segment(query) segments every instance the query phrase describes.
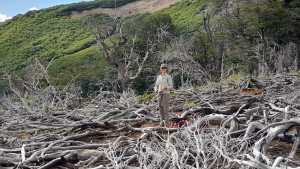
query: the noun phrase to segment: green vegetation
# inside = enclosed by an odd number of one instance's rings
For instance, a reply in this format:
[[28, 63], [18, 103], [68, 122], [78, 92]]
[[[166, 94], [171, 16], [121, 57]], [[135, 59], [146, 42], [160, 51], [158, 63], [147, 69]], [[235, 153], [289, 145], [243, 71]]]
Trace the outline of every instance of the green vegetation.
[[[104, 59], [101, 52], [95, 45], [95, 38], [86, 27], [83, 26], [81, 19], [73, 19], [67, 16], [72, 13], [102, 7], [115, 7], [114, 0], [96, 0], [98, 1], [85, 2], [59, 6], [54, 7], [38, 11], [32, 11], [22, 16], [18, 16], [0, 26], [0, 72], [14, 72], [22, 76], [27, 65], [29, 65], [35, 57], [45, 63], [53, 59], [49, 68], [49, 73], [51, 82], [56, 85], [65, 85], [71, 81], [94, 80], [102, 79], [105, 73], [104, 71], [108, 64]], [[125, 19], [125, 31], [129, 39], [137, 34], [136, 47], [136, 51], [143, 56], [143, 50], [147, 46], [146, 41], [149, 37], [155, 38], [156, 29], [163, 24], [176, 25], [168, 30], [174, 29], [184, 31], [191, 25], [195, 30], [199, 25], [202, 19], [197, 16], [197, 14], [203, 5], [203, 1], [199, 0], [195, 2], [181, 2], [169, 8], [155, 14], [139, 15]], [[139, 89], [139, 93], [142, 93], [144, 89], [149, 87], [148, 82], [146, 85], [147, 76], [155, 73], [149, 67], [145, 73], [133, 83], [133, 86]], [[118, 39], [118, 35], [114, 35], [106, 40], [106, 44], [115, 43]], [[122, 0], [116, 2], [118, 7], [134, 0]], [[124, 48], [130, 48], [125, 45]], [[118, 50], [126, 50], [121, 48]]]
[[33, 57], [37, 57], [43, 60], [49, 61], [53, 58], [58, 58], [64, 56], [64, 52], [66, 51], [70, 53], [72, 46], [74, 46], [74, 42], [83, 40], [91, 37], [92, 35], [84, 28], [79, 20], [74, 20], [62, 17], [54, 17], [55, 10], [48, 12], [38, 12], [33, 14], [29, 17], [25, 16], [18, 17], [4, 25], [0, 27], [0, 72], [9, 71], [7, 72], [15, 71], [19, 74], [24, 67], [30, 63]]
[[86, 79], [94, 80], [96, 79], [100, 79], [104, 77], [104, 71], [106, 66], [107, 66], [106, 62], [99, 50], [96, 46], [92, 46], [88, 48], [80, 51], [76, 53], [68, 55], [66, 55], [57, 59], [53, 62], [49, 68], [49, 74], [53, 83], [57, 85], [64, 85], [71, 81], [76, 81]]
[[66, 49], [62, 52], [65, 54], [70, 54], [78, 52], [87, 48], [91, 46], [96, 43], [95, 38], [93, 37], [88, 37], [86, 38], [81, 40], [75, 41], [69, 46], [70, 47]]
[[280, 1], [270, 1], [272, 2], [255, 4], [254, 3], [250, 4], [244, 4], [241, 8], [241, 18], [240, 22], [242, 22], [241, 25], [245, 26], [245, 32], [249, 36], [254, 36], [250, 34], [260, 32], [264, 36], [272, 37], [276, 42], [281, 43], [287, 43], [291, 37], [292, 39], [294, 33], [299, 34], [299, 30], [296, 30], [294, 26], [299, 25], [299, 24], [292, 14], [291, 12], [297, 12], [295, 11], [290, 11], [293, 10], [288, 8]]
[[[54, 59], [55, 60], [50, 67], [50, 74], [53, 84], [65, 85], [70, 80], [79, 80], [82, 78], [101, 79], [103, 76], [103, 71], [106, 63], [102, 57], [100, 52], [95, 46], [95, 38], [83, 24], [81, 19], [73, 19], [67, 16], [73, 12], [78, 12], [100, 7], [114, 7], [115, 5], [114, 0], [96, 0], [98, 1], [85, 2], [58, 6], [37, 11], [31, 11], [22, 16], [20, 15], [7, 22], [0, 25], [0, 75], [6, 72], [14, 72], [21, 76], [24, 72], [24, 68], [32, 62], [32, 59], [36, 57], [44, 63]], [[117, 2], [116, 6], [120, 6], [135, 0], [122, 0]]]
[[197, 102], [196, 104], [195, 101], [190, 100], [186, 100], [184, 103], [183, 108], [185, 109], [192, 108], [197, 106]]
[[9, 85], [8, 82], [9, 81], [1, 80], [0, 81], [0, 95], [1, 97], [2, 93], [6, 92], [6, 90], [7, 90]]
[[298, 71], [297, 70], [296, 75], [300, 80], [300, 71]]
[[143, 103], [146, 104], [150, 102], [155, 96], [155, 93], [151, 91], [146, 91], [148, 92], [144, 92], [144, 94], [138, 96], [137, 98], [139, 103]]
[[[225, 78], [229, 76], [227, 80], [237, 84], [243, 74], [251, 74], [259, 70], [259, 66], [266, 65], [266, 69], [272, 72], [277, 72], [278, 64], [274, 62], [280, 59], [274, 52], [289, 52], [283, 60], [282, 67], [291, 67], [291, 63], [297, 60], [294, 56], [300, 56], [300, 24], [299, 20], [300, 14], [300, 4], [297, 0], [281, 1], [260, 1], [259, 3], [235, 1], [240, 4], [238, 8], [231, 7], [225, 9], [226, 0], [221, 1], [215, 0], [183, 0], [165, 9], [152, 13], [140, 14], [120, 19], [123, 23], [122, 36], [117, 31], [108, 37], [104, 36], [104, 42], [112, 53], [114, 59], [110, 61], [105, 59], [101, 50], [96, 44], [96, 38], [86, 23], [86, 18], [92, 18], [97, 21], [95, 25], [99, 26], [99, 22], [104, 33], [106, 27], [112, 27], [113, 17], [102, 15], [74, 18], [70, 16], [72, 14], [101, 7], [106, 8], [114, 8], [136, 0], [118, 0], [116, 5], [114, 0], [96, 0], [91, 1], [58, 6], [42, 10], [29, 12], [24, 15], [16, 16], [11, 20], [0, 24], [0, 76], [7, 72], [21, 76], [31, 72], [25, 72], [25, 68], [32, 63], [34, 58], [38, 58], [41, 62], [46, 64], [50, 62], [49, 73], [52, 84], [62, 86], [74, 81], [79, 82], [87, 81], [95, 82], [108, 76], [106, 70], [112, 70], [117, 76], [123, 73], [115, 68], [119, 66], [120, 60], [125, 54], [129, 54], [134, 40], [134, 46], [133, 55], [143, 57], [149, 48], [149, 42], [155, 45], [141, 75], [129, 84], [141, 94], [152, 85], [159, 66], [158, 55], [170, 49], [170, 42], [181, 38], [185, 45], [187, 53], [195, 59], [209, 74], [213, 80], [220, 80], [221, 66], [223, 64], [224, 73], [228, 73]], [[156, 38], [160, 27], [168, 25], [168, 37], [158, 42]], [[180, 80], [181, 72], [174, 75], [175, 85], [181, 84]], [[0, 91], [7, 86], [6, 81], [0, 81]], [[132, 65], [128, 72], [136, 72], [137, 65]], [[146, 101], [151, 97], [145, 94], [141, 100]], [[300, 58], [298, 58], [298, 67], [300, 67]], [[232, 12], [225, 15], [226, 10]], [[191, 77], [183, 77], [187, 79]]]
[[207, 4], [207, 0], [200, 0], [190, 1], [184, 0], [186, 1], [181, 1], [175, 4], [170, 7], [156, 13], [160, 13], [169, 15], [172, 19], [172, 23], [176, 26], [176, 30], [180, 33], [186, 33], [193, 32], [197, 30], [201, 27], [203, 18], [203, 12]]

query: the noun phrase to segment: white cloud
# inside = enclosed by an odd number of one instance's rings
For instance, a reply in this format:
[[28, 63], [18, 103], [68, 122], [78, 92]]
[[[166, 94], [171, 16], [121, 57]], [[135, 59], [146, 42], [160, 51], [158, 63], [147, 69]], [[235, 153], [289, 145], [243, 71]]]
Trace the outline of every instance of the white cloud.
[[33, 7], [29, 9], [29, 11], [40, 10], [36, 7]]
[[12, 18], [4, 14], [2, 14], [0, 12], [0, 22], [5, 22], [3, 21], [7, 20]]

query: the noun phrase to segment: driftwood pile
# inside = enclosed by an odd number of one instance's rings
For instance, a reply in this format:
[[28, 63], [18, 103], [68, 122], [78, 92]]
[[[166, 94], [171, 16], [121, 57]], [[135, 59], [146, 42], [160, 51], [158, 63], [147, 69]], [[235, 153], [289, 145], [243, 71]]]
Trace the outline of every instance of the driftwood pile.
[[264, 94], [260, 96], [240, 94], [238, 89], [226, 88], [220, 92], [214, 89], [204, 91], [196, 88], [176, 90], [171, 95], [172, 122], [175, 123], [181, 120], [188, 120], [190, 125], [179, 128], [158, 127], [159, 120], [157, 102], [156, 97], [144, 104], [138, 103], [137, 98], [133, 92], [125, 92], [121, 94], [103, 91], [95, 97], [87, 100], [81, 99], [77, 90], [61, 92], [52, 87], [47, 88], [29, 95], [8, 96], [2, 99], [0, 105], [0, 169], [7, 169], [17, 168], [44, 169], [88, 168], [95, 169], [136, 169], [141, 168], [156, 169], [180, 168], [185, 169], [212, 168], [248, 168], [273, 169], [300, 168], [300, 82], [299, 77], [291, 75], [283, 75], [258, 80], [264, 87]]

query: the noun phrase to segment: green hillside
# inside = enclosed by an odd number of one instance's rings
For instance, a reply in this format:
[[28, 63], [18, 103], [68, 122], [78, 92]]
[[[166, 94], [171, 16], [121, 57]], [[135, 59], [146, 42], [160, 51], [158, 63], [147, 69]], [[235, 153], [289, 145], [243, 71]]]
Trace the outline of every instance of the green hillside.
[[[169, 16], [175, 31], [173, 37], [184, 37], [189, 45], [187, 51], [214, 77], [219, 78], [222, 55], [224, 59], [224, 69], [229, 71], [251, 73], [258, 68], [258, 63], [264, 61], [269, 71], [276, 72], [278, 67], [273, 61], [279, 59], [272, 55], [274, 44], [282, 47], [277, 49], [291, 49], [290, 62], [284, 63], [286, 67], [291, 67], [291, 63], [297, 62], [296, 56], [300, 56], [299, 29], [300, 4], [297, 0], [283, 1], [262, 1], [258, 3], [237, 1], [239, 8], [225, 9], [227, 0], [218, 1], [198, 0], [183, 0], [169, 7], [147, 15], [149, 21], [140, 22], [144, 16], [131, 20], [132, 16], [121, 19], [131, 21], [130, 25], [137, 25], [144, 29], [151, 28], [146, 24], [160, 23], [155, 16]], [[0, 76], [5, 73], [14, 73], [20, 76], [31, 73], [23, 70], [36, 58], [45, 63], [52, 60], [49, 70], [51, 82], [55, 85], [65, 85], [71, 81], [79, 81], [83, 79], [98, 80], [104, 78], [106, 68], [111, 67], [104, 58], [100, 49], [96, 45], [96, 41], [94, 36], [84, 23], [85, 17], [72, 17], [72, 14], [101, 7], [106, 8], [115, 8], [137, 0], [118, 0], [116, 5], [114, 0], [97, 0], [94, 1], [63, 5], [37, 11], [31, 11], [24, 15], [20, 15], [0, 25]], [[265, 51], [253, 51], [262, 45]], [[162, 50], [172, 50], [166, 45]], [[142, 73], [147, 74], [153, 69], [146, 69], [149, 71]], [[264, 55], [262, 61], [258, 55]], [[148, 65], [158, 65], [149, 62]], [[146, 46], [140, 46], [141, 50]], [[231, 11], [230, 15], [225, 13]], [[97, 17], [102, 17], [98, 13]], [[137, 79], [140, 83], [142, 79]]]
[[203, 18], [202, 19], [203, 13], [202, 13], [208, 2], [208, 0], [198, 0], [194, 1], [182, 1], [170, 7], [156, 13], [167, 14], [172, 18], [173, 23], [176, 27], [177, 31], [181, 33], [193, 32], [194, 31], [199, 30], [202, 24]]
[[[103, 74], [103, 70], [106, 64], [101, 55], [100, 51], [94, 46], [96, 40], [83, 24], [81, 19], [72, 19], [69, 15], [73, 12], [78, 12], [100, 7], [111, 8], [115, 6], [114, 1], [110, 0], [96, 0], [98, 1], [87, 2], [58, 6], [38, 11], [31, 11], [24, 15], [17, 16], [0, 26], [0, 70], [1, 74], [7, 72], [14, 72], [20, 75], [24, 73], [24, 68], [32, 62], [33, 58], [38, 58], [42, 61], [48, 61], [55, 59], [49, 71], [50, 75], [55, 80], [52, 82], [59, 84], [66, 84], [68, 81], [85, 76], [92, 78], [101, 78]], [[123, 5], [134, 0], [121, 0], [123, 1], [118, 1], [117, 6]]]
[[[33, 58], [37, 57], [43, 61], [49, 61], [54, 58], [55, 60], [50, 68], [49, 72], [55, 83], [60, 84], [66, 84], [68, 81], [80, 78], [101, 78], [103, 75], [103, 70], [106, 65], [99, 50], [94, 46], [95, 40], [93, 36], [89, 31], [82, 23], [82, 19], [72, 19], [69, 15], [73, 12], [79, 12], [84, 10], [88, 10], [99, 7], [103, 7], [112, 8], [114, 4], [112, 0], [99, 0], [97, 1], [87, 2], [68, 5], [64, 5], [38, 11], [33, 11], [21, 16], [17, 16], [0, 27], [0, 72], [15, 72], [22, 75], [24, 68], [31, 63]], [[194, 17], [203, 3], [203, 1], [198, 0], [196, 3], [188, 4], [186, 2], [180, 3], [158, 13], [170, 14], [179, 30], [184, 30], [190, 25], [198, 25], [200, 18]], [[118, 7], [134, 0], [118, 1]], [[191, 5], [193, 10], [188, 10]]]

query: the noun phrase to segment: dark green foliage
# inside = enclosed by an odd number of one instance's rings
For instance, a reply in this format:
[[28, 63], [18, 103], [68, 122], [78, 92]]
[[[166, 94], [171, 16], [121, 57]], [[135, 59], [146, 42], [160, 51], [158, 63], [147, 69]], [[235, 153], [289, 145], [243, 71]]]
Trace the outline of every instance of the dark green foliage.
[[98, 91], [102, 88], [98, 85], [98, 81], [97, 80], [93, 80], [88, 78], [86, 79], [80, 79], [78, 83], [78, 86], [80, 86], [81, 95], [82, 97], [86, 97], [91, 96], [97, 94], [97, 90]]
[[183, 86], [182, 82], [186, 82], [186, 79], [187, 81], [190, 77], [189, 78], [187, 74], [183, 74], [182, 76], [181, 72], [175, 72], [174, 74], [173, 72], [172, 78], [173, 76], [173, 80], [174, 88], [180, 88], [178, 87]]
[[270, 1], [266, 2], [257, 4], [253, 3], [246, 4], [241, 7], [240, 17], [236, 19], [240, 19], [239, 21], [244, 27], [244, 34], [248, 36], [253, 36], [253, 34], [257, 34], [259, 32], [263, 35], [261, 36], [271, 37], [278, 43], [283, 44], [281, 43], [286, 43], [292, 41], [298, 41], [300, 33], [299, 29], [300, 7], [299, 2], [294, 1], [290, 2], [287, 7], [282, 1]]
[[0, 97], [6, 92], [8, 91], [9, 87], [8, 81], [6, 80], [1, 80], [0, 78]]
[[[151, 43], [158, 43], [158, 35], [163, 36], [165, 35], [160, 35], [162, 29], [167, 32], [171, 35], [174, 33], [174, 29], [175, 29], [170, 16], [166, 14], [161, 14], [157, 13], [159, 14], [144, 14], [131, 17], [132, 18], [125, 19], [123, 27], [123, 31], [126, 36], [127, 39], [131, 39], [136, 38], [136, 47], [137, 51], [144, 51], [147, 46], [148, 45], [152, 45]], [[168, 40], [168, 38], [162, 38], [162, 43], [166, 43]]]
[[147, 89], [151, 90], [151, 88], [154, 82], [153, 80], [147, 80], [147, 74], [142, 74], [141, 76], [136, 79], [132, 82], [131, 87], [136, 90], [137, 94], [143, 94]]
[[290, 3], [286, 4], [286, 9], [288, 13], [289, 18], [288, 28], [289, 26], [289, 31], [287, 33], [290, 39], [291, 40], [299, 44], [300, 30], [300, 1], [298, 0], [289, 0], [289, 2]]
[[197, 61], [204, 64], [202, 65], [206, 65], [209, 64], [211, 57], [215, 55], [215, 50], [212, 43], [209, 39], [208, 34], [202, 31], [198, 31], [198, 32], [193, 33], [193, 35], [191, 38], [192, 43], [191, 50], [190, 50], [196, 61]]

